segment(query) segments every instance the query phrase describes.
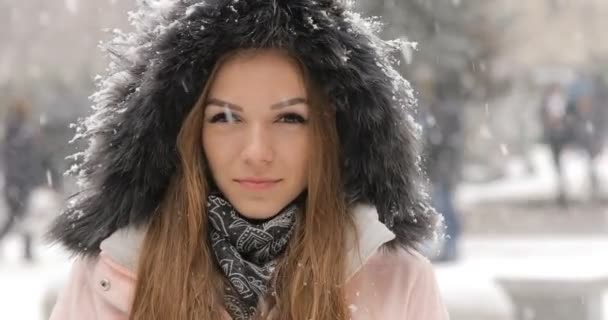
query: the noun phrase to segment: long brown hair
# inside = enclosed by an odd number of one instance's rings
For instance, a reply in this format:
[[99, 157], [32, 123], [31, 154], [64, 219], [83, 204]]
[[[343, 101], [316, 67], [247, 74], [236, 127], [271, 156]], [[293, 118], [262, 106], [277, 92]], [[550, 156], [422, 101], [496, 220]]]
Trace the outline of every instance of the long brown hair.
[[[210, 84], [222, 62], [237, 54], [250, 54], [250, 50], [226, 55], [216, 65], [201, 96], [183, 124], [177, 140], [181, 162], [158, 211], [150, 223], [140, 252], [138, 277], [130, 320], [201, 319], [222, 319], [224, 278], [215, 263], [207, 238], [208, 227], [207, 223], [206, 200], [209, 189], [201, 138], [204, 108]], [[280, 260], [274, 279], [274, 291], [264, 299], [264, 304], [271, 307], [273, 319], [307, 320], [312, 319], [347, 319], [348, 312], [344, 297], [346, 234], [355, 230], [352, 218], [348, 215], [340, 177], [339, 141], [335, 121], [335, 117], [328, 100], [311, 82], [302, 63], [299, 63], [307, 84], [310, 112], [311, 152], [306, 202], [297, 223], [297, 228], [284, 255]], [[258, 318], [267, 318], [266, 310], [259, 310]]]

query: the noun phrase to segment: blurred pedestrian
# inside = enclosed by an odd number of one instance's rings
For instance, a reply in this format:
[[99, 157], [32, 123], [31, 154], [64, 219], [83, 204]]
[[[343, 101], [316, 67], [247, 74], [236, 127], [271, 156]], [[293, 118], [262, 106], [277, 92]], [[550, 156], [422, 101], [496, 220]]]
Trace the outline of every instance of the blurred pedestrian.
[[593, 78], [585, 75], [580, 75], [570, 86], [565, 119], [572, 145], [582, 150], [586, 157], [587, 161], [588, 178], [592, 200], [599, 198], [599, 178], [595, 164], [595, 160], [601, 151], [601, 140], [598, 134], [600, 132], [601, 120], [600, 111], [596, 98], [596, 84]]
[[[35, 234], [33, 226], [27, 223], [40, 223], [38, 219], [26, 219], [28, 211], [32, 206], [31, 196], [37, 188], [47, 186], [51, 177], [55, 175], [54, 171], [46, 154], [39, 128], [31, 122], [31, 110], [28, 104], [23, 100], [16, 100], [8, 110], [5, 121], [5, 131], [1, 146], [2, 168], [4, 179], [3, 193], [8, 211], [4, 222], [0, 227], [0, 241], [11, 231], [16, 231], [21, 234], [23, 242], [23, 258], [28, 261], [33, 261], [34, 257], [32, 246]], [[38, 203], [40, 198], [36, 197], [35, 203], [37, 207], [41, 207]]]
[[540, 117], [543, 130], [543, 140], [549, 145], [554, 165], [558, 178], [558, 192], [557, 203], [561, 206], [566, 206], [566, 194], [562, 171], [561, 158], [562, 151], [566, 145], [571, 139], [571, 134], [566, 124], [566, 115], [568, 104], [568, 96], [561, 84], [554, 83], [548, 86], [541, 100]]
[[562, 162], [562, 154], [567, 147], [572, 147], [582, 151], [587, 161], [588, 178], [592, 200], [599, 197], [599, 179], [595, 164], [595, 160], [602, 150], [602, 140], [600, 135], [602, 131], [603, 122], [601, 106], [597, 98], [595, 84], [592, 79], [581, 75], [566, 89], [557, 83], [550, 85], [542, 100], [540, 109], [545, 141], [549, 144], [551, 151], [555, 169], [558, 177], [558, 190], [557, 203], [561, 206], [567, 206], [566, 184]]

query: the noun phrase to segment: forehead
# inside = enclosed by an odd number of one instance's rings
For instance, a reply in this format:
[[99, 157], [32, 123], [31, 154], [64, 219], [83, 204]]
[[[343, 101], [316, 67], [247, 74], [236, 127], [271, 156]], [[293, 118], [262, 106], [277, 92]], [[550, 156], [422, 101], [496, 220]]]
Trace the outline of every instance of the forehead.
[[306, 98], [306, 88], [303, 73], [297, 61], [286, 53], [276, 50], [264, 50], [262, 51], [248, 52], [244, 54], [236, 54], [222, 63], [217, 70], [209, 89], [209, 98], [215, 98], [228, 99], [235, 103], [252, 104], [271, 104], [279, 101], [296, 97]]

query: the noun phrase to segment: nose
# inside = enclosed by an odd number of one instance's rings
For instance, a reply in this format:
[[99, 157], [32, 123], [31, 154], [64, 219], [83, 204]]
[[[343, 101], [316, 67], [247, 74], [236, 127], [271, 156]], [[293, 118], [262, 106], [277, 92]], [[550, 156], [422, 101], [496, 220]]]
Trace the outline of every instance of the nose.
[[254, 167], [265, 166], [271, 163], [274, 158], [274, 152], [272, 144], [272, 136], [267, 128], [262, 125], [252, 126], [246, 139], [243, 151], [243, 157], [246, 163]]

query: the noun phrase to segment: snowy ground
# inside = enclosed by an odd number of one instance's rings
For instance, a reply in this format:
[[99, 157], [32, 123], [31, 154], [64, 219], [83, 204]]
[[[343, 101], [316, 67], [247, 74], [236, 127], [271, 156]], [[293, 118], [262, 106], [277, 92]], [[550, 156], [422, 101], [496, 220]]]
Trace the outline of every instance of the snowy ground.
[[[560, 279], [582, 279], [600, 274], [608, 277], [608, 235], [591, 237], [553, 237], [549, 236], [537, 237], [466, 237], [462, 244], [463, 258], [455, 263], [436, 266], [436, 272], [441, 290], [453, 320], [511, 320], [513, 313], [511, 302], [496, 282], [497, 278], [529, 275], [541, 278]], [[608, 309], [608, 295], [605, 299], [605, 308]], [[608, 320], [608, 313], [603, 318], [597, 320]]]
[[[439, 283], [453, 320], [513, 320], [513, 310], [510, 302], [495, 280], [505, 276], [528, 276], [558, 278], [581, 279], [598, 274], [608, 276], [608, 236], [606, 225], [608, 209], [605, 205], [576, 205], [566, 210], [554, 209], [552, 213], [561, 215], [542, 214], [537, 216], [552, 221], [545, 221], [549, 228], [543, 231], [543, 236], [524, 231], [520, 234], [497, 237], [466, 235], [462, 244], [463, 258], [456, 263], [436, 266]], [[507, 219], [502, 219], [503, 223], [521, 225], [511, 220], [529, 214], [526, 205], [543, 203], [548, 204], [555, 202], [558, 186], [550, 153], [546, 146], [538, 145], [531, 150], [530, 157], [534, 171], [527, 173], [523, 159], [513, 158], [509, 164], [507, 177], [499, 180], [483, 184], [464, 184], [458, 189], [457, 202], [466, 214], [472, 208], [498, 204], [502, 206], [503, 212], [492, 210], [480, 210], [488, 215], [504, 214]], [[584, 203], [589, 200], [588, 162], [582, 153], [569, 149], [563, 156], [563, 166], [567, 186], [566, 190], [569, 199]], [[608, 152], [604, 152], [594, 163], [599, 176], [601, 193], [606, 200], [608, 193]], [[554, 220], [570, 221], [577, 225], [570, 229], [595, 230], [593, 237], [581, 232], [572, 232], [577, 235], [567, 236], [567, 226], [560, 226], [559, 235], [551, 233], [551, 226], [557, 226]], [[589, 228], [576, 219], [593, 219], [589, 223], [603, 224], [595, 228]], [[608, 313], [608, 295], [605, 295], [605, 309]], [[542, 230], [535, 226], [525, 226], [531, 230]], [[485, 218], [485, 222], [501, 220]], [[506, 228], [488, 225], [487, 228]], [[606, 313], [602, 320], [608, 320]]]
[[61, 250], [44, 247], [37, 248], [38, 262], [31, 264], [21, 261], [21, 242], [15, 237], [9, 237], [0, 248], [0, 285], [0, 320], [39, 320], [44, 319], [43, 304], [45, 294], [51, 289], [61, 285], [70, 268], [69, 257]]

